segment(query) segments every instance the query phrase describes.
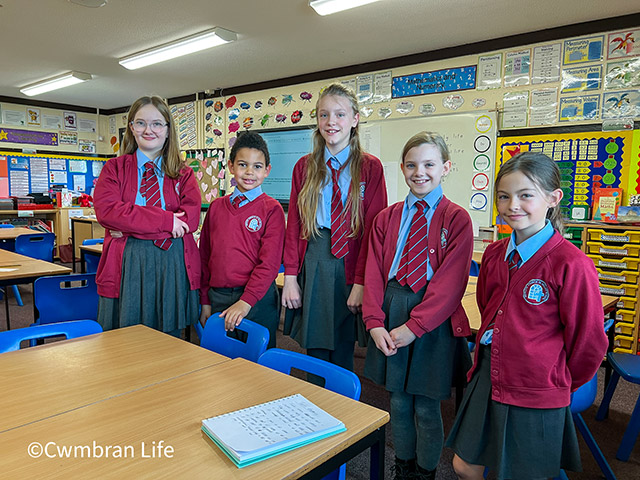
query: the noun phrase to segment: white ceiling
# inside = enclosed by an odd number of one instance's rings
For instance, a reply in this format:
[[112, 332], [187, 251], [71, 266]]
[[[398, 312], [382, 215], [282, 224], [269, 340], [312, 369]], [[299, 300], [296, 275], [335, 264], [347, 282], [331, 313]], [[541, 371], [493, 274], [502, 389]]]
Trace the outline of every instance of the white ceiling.
[[[72, 70], [94, 74], [92, 81], [34, 97], [38, 100], [107, 109], [126, 106], [141, 95], [155, 93], [168, 98], [221, 88], [227, 88], [455, 46], [548, 28], [636, 13], [640, 10], [639, 0], [386, 0], [326, 17], [318, 16], [305, 0], [109, 0], [106, 6], [96, 9], [75, 5], [66, 0], [0, 0], [0, 95], [25, 98], [19, 91], [19, 87]], [[238, 33], [237, 42], [130, 72], [118, 64], [118, 58], [210, 28], [220, 26]]]

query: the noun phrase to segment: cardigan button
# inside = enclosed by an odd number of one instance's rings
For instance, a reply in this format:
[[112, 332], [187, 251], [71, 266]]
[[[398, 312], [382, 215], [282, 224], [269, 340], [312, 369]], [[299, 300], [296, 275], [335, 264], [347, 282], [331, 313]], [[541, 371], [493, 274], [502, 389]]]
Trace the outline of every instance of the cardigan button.
[[496, 327], [495, 329], [494, 327], [494, 334], [498, 334], [500, 333], [500, 329]]
[[494, 395], [499, 396], [500, 392], [499, 389], [494, 389], [493, 392]]
[[462, 332], [462, 328], [461, 327], [457, 327], [456, 330], [457, 334], [458, 333]]
[[498, 374], [498, 370], [494, 369], [493, 371], [492, 369], [492, 375], [497, 376]]
[[429, 251], [431, 254], [435, 253], [435, 250], [434, 249], [430, 249]]
[[493, 348], [492, 351], [493, 354], [497, 354], [499, 353], [499, 349], [497, 348]]
[[498, 310], [497, 314], [498, 313], [500, 315], [504, 314], [503, 313], [503, 310]]

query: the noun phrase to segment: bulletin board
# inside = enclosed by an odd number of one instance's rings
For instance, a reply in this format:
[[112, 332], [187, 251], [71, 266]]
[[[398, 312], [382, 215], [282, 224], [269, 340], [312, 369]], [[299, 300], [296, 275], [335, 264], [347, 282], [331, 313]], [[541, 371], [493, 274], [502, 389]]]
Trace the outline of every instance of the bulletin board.
[[638, 183], [638, 157], [632, 163], [633, 142], [634, 132], [609, 132], [590, 132], [563, 134], [531, 135], [514, 137], [501, 137], [498, 142], [496, 163], [499, 168], [506, 161], [518, 153], [526, 151], [534, 151], [546, 154], [556, 162], [561, 172], [561, 185], [564, 195], [561, 204], [561, 209], [564, 216], [568, 218], [571, 205], [591, 205], [594, 188], [623, 188], [623, 203], [626, 203], [628, 194], [635, 191], [628, 186]]
[[32, 193], [44, 193], [49, 192], [51, 185], [63, 185], [72, 190], [92, 194], [94, 186], [107, 158], [36, 154], [29, 154], [0, 151], [0, 197], [17, 196], [23, 196]]
[[380, 158], [384, 166], [389, 204], [404, 200], [409, 191], [400, 169], [402, 150], [406, 142], [415, 134], [425, 130], [439, 133], [445, 139], [450, 151], [452, 166], [449, 175], [442, 180], [443, 190], [448, 198], [468, 211], [476, 227], [487, 227], [492, 225], [493, 184], [495, 176], [494, 162], [496, 149], [496, 117], [494, 112], [481, 111], [477, 112], [434, 116], [388, 119], [383, 122], [372, 122], [361, 125], [361, 137], [364, 150]]
[[226, 162], [224, 149], [207, 149], [203, 150], [191, 150], [184, 152], [186, 159], [186, 164], [194, 170], [201, 195], [201, 200], [202, 204], [208, 205], [216, 198], [224, 194], [227, 189], [226, 180]]

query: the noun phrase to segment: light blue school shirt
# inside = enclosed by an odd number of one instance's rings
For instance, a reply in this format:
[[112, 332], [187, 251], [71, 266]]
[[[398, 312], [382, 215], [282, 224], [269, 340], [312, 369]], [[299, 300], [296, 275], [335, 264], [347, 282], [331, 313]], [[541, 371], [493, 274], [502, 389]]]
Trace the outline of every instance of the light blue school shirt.
[[[407, 196], [404, 203], [397, 243], [395, 255], [389, 273], [388, 280], [396, 277], [400, 261], [408, 236], [413, 217], [418, 208], [415, 204], [420, 199], [410, 192]], [[427, 232], [429, 231], [430, 223], [434, 213], [443, 196], [442, 186], [439, 185], [422, 199], [427, 203], [427, 208], [423, 211], [427, 222]], [[427, 281], [430, 281], [433, 275], [433, 270], [430, 264], [428, 252], [427, 255]]]
[[[329, 169], [326, 184], [321, 188], [316, 215], [316, 223], [319, 228], [331, 229], [331, 203], [333, 192], [333, 184], [331, 171]], [[348, 161], [350, 152], [350, 147], [348, 146], [336, 155], [331, 154], [327, 147], [325, 147], [324, 157], [325, 165], [329, 158], [334, 169], [339, 170]], [[343, 207], [346, 203], [351, 181], [350, 169], [347, 165], [339, 174], [339, 186], [341, 193], [341, 198]]]
[[508, 261], [512, 252], [517, 249], [521, 259], [518, 264], [518, 268], [522, 266], [527, 261], [546, 243], [551, 239], [555, 231], [550, 221], [547, 219], [545, 222], [545, 226], [538, 232], [520, 244], [516, 246], [515, 239], [515, 232], [512, 232], [505, 256], [505, 261]]
[[233, 206], [233, 199], [240, 195], [244, 195], [246, 199], [239, 204], [239, 208], [245, 205], [259, 197], [263, 193], [261, 187], [262, 186], [257, 186], [257, 187], [244, 193], [243, 193], [236, 187], [233, 192], [230, 196], [230, 201]]
[[[137, 159], [138, 179], [138, 186], [135, 203], [137, 205], [146, 206], [146, 199], [141, 195], [140, 190], [142, 179], [145, 169], [144, 164], [151, 161], [139, 148], [136, 152]], [[163, 190], [164, 174], [161, 167], [162, 156], [158, 156], [153, 161], [155, 168], [155, 172], [158, 179], [161, 203], [161, 208], [165, 210], [165, 204]]]

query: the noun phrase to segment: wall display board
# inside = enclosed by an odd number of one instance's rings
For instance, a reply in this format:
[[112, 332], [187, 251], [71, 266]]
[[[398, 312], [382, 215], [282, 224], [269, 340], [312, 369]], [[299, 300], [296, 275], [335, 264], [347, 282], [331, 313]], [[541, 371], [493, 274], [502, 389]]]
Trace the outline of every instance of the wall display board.
[[7, 197], [11, 195], [20, 196], [30, 193], [42, 193], [49, 192], [51, 185], [64, 185], [71, 190], [91, 194], [104, 164], [108, 159], [88, 157], [38, 154], [28, 154], [8, 152], [0, 152], [0, 197]]
[[390, 119], [380, 122], [361, 124], [361, 135], [364, 150], [380, 158], [385, 168], [385, 176], [390, 204], [404, 200], [409, 190], [400, 171], [401, 153], [405, 142], [415, 134], [425, 130], [439, 133], [445, 139], [451, 154], [452, 168], [448, 176], [443, 179], [443, 191], [449, 199], [465, 208], [469, 213], [476, 227], [487, 227], [491, 225], [493, 190], [495, 149], [496, 145], [496, 117], [494, 112], [475, 112], [418, 118]]
[[[543, 153], [556, 161], [561, 173], [562, 188], [564, 195], [561, 205], [563, 216], [568, 217], [571, 205], [591, 205], [595, 187], [608, 188], [621, 187], [625, 189], [623, 203], [628, 195], [628, 186], [633, 177], [637, 177], [636, 168], [631, 168], [632, 146], [633, 132], [585, 132], [581, 133], [538, 135], [499, 138], [497, 148], [496, 172], [503, 163], [518, 153], [526, 151], [534, 151]], [[504, 223], [496, 218], [496, 224]]]
[[226, 187], [226, 163], [224, 149], [209, 149], [205, 150], [192, 150], [183, 152], [187, 165], [194, 170], [196, 178], [200, 191], [202, 204], [209, 204], [216, 198], [224, 194]]

